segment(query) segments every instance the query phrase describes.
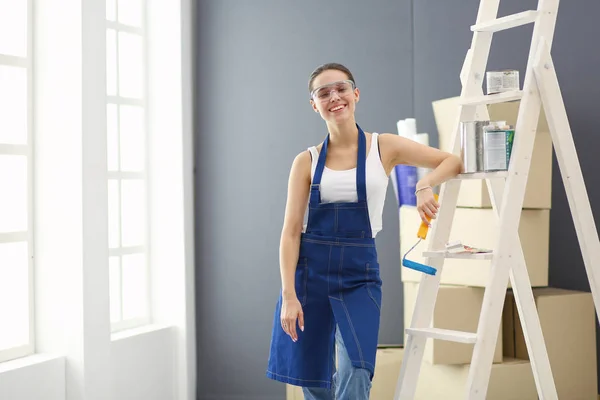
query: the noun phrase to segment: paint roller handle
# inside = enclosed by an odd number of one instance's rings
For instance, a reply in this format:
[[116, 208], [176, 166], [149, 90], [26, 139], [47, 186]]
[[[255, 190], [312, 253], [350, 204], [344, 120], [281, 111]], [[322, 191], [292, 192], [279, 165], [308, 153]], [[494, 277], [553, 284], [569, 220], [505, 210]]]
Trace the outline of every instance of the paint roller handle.
[[[419, 229], [417, 233], [417, 237], [424, 240], [426, 238], [428, 231], [429, 227], [425, 222], [421, 222]], [[439, 196], [437, 194], [433, 194], [436, 201], [438, 201]], [[431, 218], [429, 216], [425, 216], [428, 221], [431, 221]]]

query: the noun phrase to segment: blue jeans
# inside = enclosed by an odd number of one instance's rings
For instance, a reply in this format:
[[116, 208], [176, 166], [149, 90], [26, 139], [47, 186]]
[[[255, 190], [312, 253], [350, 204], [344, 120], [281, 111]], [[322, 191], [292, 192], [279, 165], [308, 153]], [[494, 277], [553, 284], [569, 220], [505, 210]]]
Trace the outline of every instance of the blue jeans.
[[370, 373], [367, 369], [354, 367], [351, 362], [344, 344], [340, 331], [336, 328], [336, 332], [335, 336], [337, 356], [337, 368], [333, 378], [332, 389], [303, 387], [302, 388], [305, 400], [368, 400], [371, 387]]

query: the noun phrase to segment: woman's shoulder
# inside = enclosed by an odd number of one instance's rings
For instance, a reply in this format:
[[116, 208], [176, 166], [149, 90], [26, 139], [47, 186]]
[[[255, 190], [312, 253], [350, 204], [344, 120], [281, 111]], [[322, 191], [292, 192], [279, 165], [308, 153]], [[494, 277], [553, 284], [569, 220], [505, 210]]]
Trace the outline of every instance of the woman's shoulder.
[[394, 151], [398, 149], [398, 147], [403, 147], [409, 139], [402, 137], [397, 134], [389, 133], [378, 133], [378, 140], [379, 146], [382, 151]]
[[399, 137], [399, 135], [390, 133], [379, 133], [378, 136], [379, 141], [382, 142], [380, 141], [386, 142], [395, 140], [395, 138]]
[[311, 155], [309, 150], [304, 150], [295, 156], [291, 166], [290, 173], [290, 179], [300, 179], [310, 183], [311, 175], [311, 170], [312, 162]]
[[293, 161], [292, 164], [292, 168], [295, 169], [306, 170], [310, 171], [312, 161], [312, 157], [309, 149], [306, 149], [295, 156]]

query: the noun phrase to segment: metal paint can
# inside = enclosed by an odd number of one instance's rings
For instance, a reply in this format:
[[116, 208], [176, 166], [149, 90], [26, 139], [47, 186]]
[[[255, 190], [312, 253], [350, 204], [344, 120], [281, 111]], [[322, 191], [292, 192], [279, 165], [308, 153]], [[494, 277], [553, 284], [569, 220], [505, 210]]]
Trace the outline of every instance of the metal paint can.
[[503, 70], [501, 71], [488, 71], [486, 74], [486, 80], [487, 94], [492, 94], [504, 92], [509, 91], [519, 90], [519, 70]]
[[460, 123], [461, 143], [461, 158], [463, 163], [464, 173], [472, 173], [484, 171], [484, 157], [483, 128], [490, 123], [487, 121], [464, 121]]

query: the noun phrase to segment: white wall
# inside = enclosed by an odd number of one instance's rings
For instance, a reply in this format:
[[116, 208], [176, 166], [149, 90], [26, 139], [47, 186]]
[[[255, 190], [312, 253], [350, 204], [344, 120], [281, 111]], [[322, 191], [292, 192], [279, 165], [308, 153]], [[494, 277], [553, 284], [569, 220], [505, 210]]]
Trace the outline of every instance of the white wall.
[[159, 400], [184, 398], [176, 396], [175, 370], [174, 329], [168, 327], [132, 336], [127, 334], [114, 337], [111, 346], [111, 358], [112, 390], [113, 396], [110, 400]]
[[151, 243], [151, 261], [152, 325], [111, 335], [110, 330], [108, 292], [107, 193], [105, 107], [105, 0], [38, 0], [35, 9], [34, 95], [35, 243], [36, 355], [0, 364], [0, 399], [15, 400], [153, 400], [191, 400], [196, 398], [196, 386], [193, 233], [193, 177], [191, 113], [191, 0], [148, 0], [150, 51], [150, 159], [161, 166], [150, 165]]
[[7, 400], [35, 400], [39, 399], [48, 400], [65, 400], [65, 361], [63, 357], [41, 356], [31, 356], [26, 360], [17, 360], [0, 364], [0, 399]]
[[149, 50], [149, 90], [150, 168], [151, 272], [154, 282], [152, 289], [152, 305], [154, 321], [159, 324], [175, 326], [176, 383], [178, 398], [196, 399], [195, 383], [196, 379], [195, 357], [196, 351], [194, 295], [194, 238], [193, 197], [192, 95], [191, 42], [192, 38], [191, 27], [192, 16], [190, 0], [151, 0], [148, 12], [148, 41], [153, 44]]

